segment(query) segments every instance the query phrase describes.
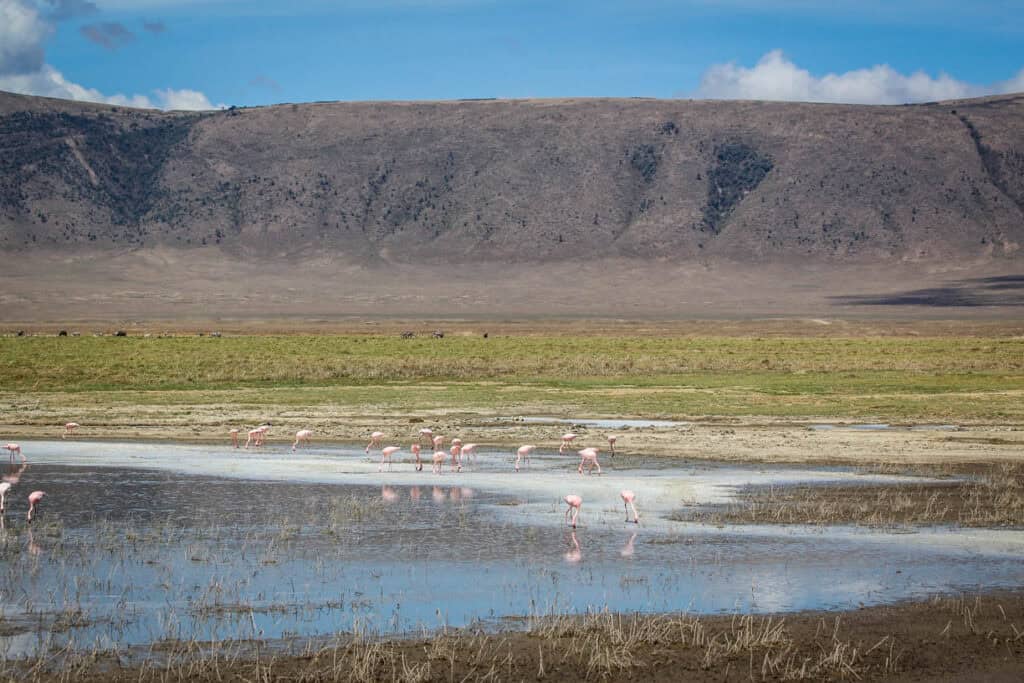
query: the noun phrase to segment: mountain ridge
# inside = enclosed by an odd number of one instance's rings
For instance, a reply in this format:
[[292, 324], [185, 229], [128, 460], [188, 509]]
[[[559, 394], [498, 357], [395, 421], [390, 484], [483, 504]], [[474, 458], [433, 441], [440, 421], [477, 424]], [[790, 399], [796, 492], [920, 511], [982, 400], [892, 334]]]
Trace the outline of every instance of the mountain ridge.
[[582, 257], [691, 261], [856, 263], [1016, 258], [1024, 241], [1024, 94], [905, 106], [641, 99], [461, 100], [438, 102], [339, 102], [277, 105], [197, 113], [141, 110], [0, 93], [0, 250], [17, 253], [219, 248], [237, 258], [253, 260], [321, 254], [355, 262], [561, 261]]

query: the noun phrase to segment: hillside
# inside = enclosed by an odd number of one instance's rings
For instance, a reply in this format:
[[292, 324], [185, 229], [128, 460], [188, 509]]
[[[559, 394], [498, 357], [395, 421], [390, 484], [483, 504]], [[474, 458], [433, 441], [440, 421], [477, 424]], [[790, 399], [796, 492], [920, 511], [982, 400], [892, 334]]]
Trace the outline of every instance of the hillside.
[[1017, 317], [1024, 306], [1024, 95], [900, 108], [779, 103], [641, 100], [485, 101], [418, 103], [318, 103], [201, 113], [166, 113], [0, 94], [0, 321], [143, 320], [336, 320], [339, 316], [707, 318], [782, 316], [835, 317]]
[[163, 113], [0, 94], [0, 249], [9, 250], [217, 246], [255, 256], [313, 253], [412, 262], [473, 258], [479, 260], [560, 260], [584, 255], [657, 257], [672, 260], [723, 257], [738, 261], [934, 259], [1012, 255], [1024, 241], [1024, 96], [902, 107], [879, 107], [778, 103], [642, 100], [486, 101], [419, 103], [327, 103], [288, 105], [201, 114]]

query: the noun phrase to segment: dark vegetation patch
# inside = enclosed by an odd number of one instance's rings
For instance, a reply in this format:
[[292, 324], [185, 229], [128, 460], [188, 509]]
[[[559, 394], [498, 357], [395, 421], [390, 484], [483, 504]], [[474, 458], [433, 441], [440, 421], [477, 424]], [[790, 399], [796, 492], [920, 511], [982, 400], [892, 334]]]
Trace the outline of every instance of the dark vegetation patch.
[[656, 175], [660, 161], [660, 156], [654, 146], [649, 144], [642, 144], [634, 147], [629, 154], [630, 165], [642, 176], [645, 182], [649, 183], [653, 181]]
[[[32, 193], [60, 191], [66, 200], [90, 202], [110, 208], [114, 223], [124, 225], [137, 225], [160, 197], [159, 175], [173, 149], [184, 141], [199, 116], [166, 116], [139, 114], [126, 121], [102, 114], [90, 115], [66, 113], [17, 112], [0, 118], [0, 147], [8, 151], [0, 157], [0, 205], [24, 212]], [[54, 187], [51, 181], [58, 178], [64, 187]]]
[[985, 171], [993, 185], [1014, 202], [1019, 209], [1024, 213], [1024, 154], [1014, 149], [999, 151], [986, 144], [978, 128], [963, 114], [957, 114], [958, 118], [966, 128], [978, 153]]
[[770, 157], [760, 152], [755, 148], [743, 142], [735, 141], [722, 144], [715, 148], [714, 162], [707, 174], [707, 202], [703, 212], [703, 228], [715, 234], [719, 234], [730, 214], [748, 193], [756, 188], [773, 168], [773, 162]]

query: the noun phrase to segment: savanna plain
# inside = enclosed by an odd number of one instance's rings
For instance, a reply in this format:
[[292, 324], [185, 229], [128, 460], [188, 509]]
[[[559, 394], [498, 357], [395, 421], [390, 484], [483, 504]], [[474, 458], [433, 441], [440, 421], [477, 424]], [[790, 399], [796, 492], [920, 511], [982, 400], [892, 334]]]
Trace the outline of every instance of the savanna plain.
[[[1024, 571], [1017, 566], [1024, 539], [1024, 324], [1014, 321], [890, 321], [792, 320], [704, 322], [396, 320], [329, 324], [142, 324], [123, 337], [84, 322], [62, 337], [54, 327], [12, 325], [0, 339], [0, 435], [21, 445], [30, 463], [7, 473], [53, 491], [33, 526], [25, 524], [20, 501], [10, 502], [0, 547], [4, 678], [29, 680], [1019, 680], [1024, 671]], [[478, 444], [479, 459], [463, 471], [416, 472], [407, 447], [426, 428]], [[272, 425], [266, 447], [232, 450], [228, 431]], [[381, 473], [378, 452], [363, 448], [374, 430], [404, 449]], [[604, 474], [577, 474], [576, 448], [598, 446]], [[564, 528], [562, 494], [582, 493], [581, 529]], [[636, 489], [642, 523], [624, 525], [619, 488]], [[537, 463], [516, 473], [511, 460], [521, 444], [537, 444]], [[291, 451], [292, 435], [312, 429], [314, 445]], [[579, 435], [568, 456], [556, 452], [566, 430]], [[69, 420], [81, 425], [69, 440], [60, 437]], [[518, 572], [543, 576], [521, 584]]]

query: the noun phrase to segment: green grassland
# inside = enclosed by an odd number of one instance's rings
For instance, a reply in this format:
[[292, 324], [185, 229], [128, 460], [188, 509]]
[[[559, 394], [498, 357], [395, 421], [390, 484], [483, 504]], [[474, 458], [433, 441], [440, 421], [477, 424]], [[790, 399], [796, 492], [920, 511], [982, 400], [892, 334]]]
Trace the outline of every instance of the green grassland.
[[38, 400], [70, 406], [136, 405], [141, 406], [340, 406], [367, 414], [416, 413], [427, 411], [617, 415], [688, 418], [712, 416], [826, 417], [904, 421], [1024, 422], [1024, 340], [1007, 337], [913, 337], [789, 338], [576, 336], [554, 335], [399, 339], [395, 336], [349, 335], [323, 336], [285, 336], [220, 337], [0, 337], [0, 399], [6, 411], [17, 412], [24, 401]]

